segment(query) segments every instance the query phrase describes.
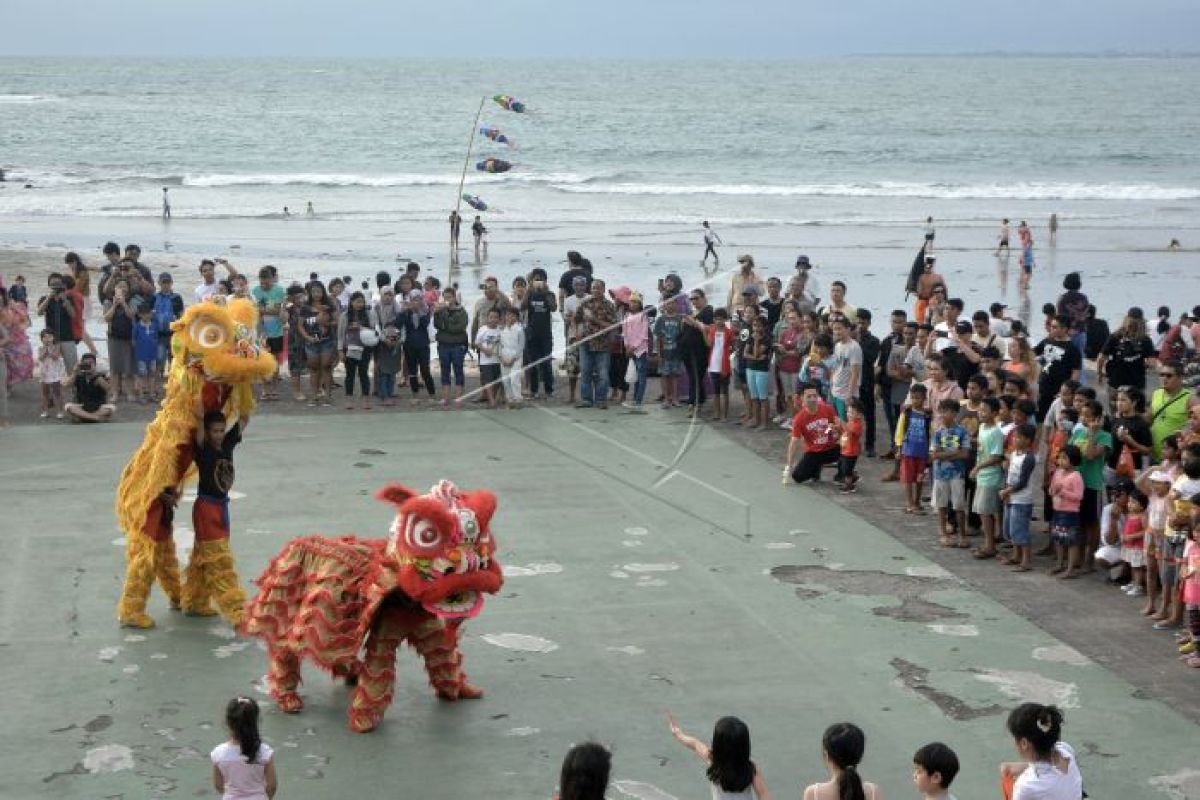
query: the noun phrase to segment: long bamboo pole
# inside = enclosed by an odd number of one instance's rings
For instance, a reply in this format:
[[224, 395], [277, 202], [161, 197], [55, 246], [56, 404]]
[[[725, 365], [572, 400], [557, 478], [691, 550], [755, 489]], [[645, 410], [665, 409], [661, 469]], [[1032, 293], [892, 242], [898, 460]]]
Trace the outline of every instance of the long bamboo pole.
[[[456, 197], [455, 213], [462, 217], [459, 213], [461, 207], [463, 190], [465, 183], [465, 176], [470, 163], [473, 147], [476, 139], [479, 121], [488, 98], [484, 95], [481, 99], [469, 136], [467, 151], [464, 160]], [[454, 265], [458, 263], [458, 254], [452, 231], [450, 246], [451, 252], [450, 265], [448, 269], [447, 286], [451, 285]]]

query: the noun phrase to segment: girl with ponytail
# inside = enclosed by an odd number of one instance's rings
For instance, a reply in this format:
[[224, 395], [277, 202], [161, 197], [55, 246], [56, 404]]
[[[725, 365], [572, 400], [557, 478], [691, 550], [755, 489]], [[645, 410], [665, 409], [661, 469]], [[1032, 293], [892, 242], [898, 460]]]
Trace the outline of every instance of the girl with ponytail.
[[803, 795], [803, 800], [882, 800], [882, 794], [875, 784], [863, 781], [859, 773], [859, 768], [865, 749], [865, 736], [862, 730], [852, 723], [845, 722], [832, 725], [825, 731], [822, 741], [823, 758], [829, 770], [830, 778], [827, 782], [808, 785]]
[[1001, 785], [1005, 800], [1080, 800], [1084, 796], [1081, 776], [1072, 747], [1060, 740], [1064, 716], [1056, 706], [1026, 703], [1013, 710], [1007, 719], [1007, 727], [1022, 761], [1001, 764]]
[[272, 747], [263, 743], [258, 729], [259, 707], [253, 698], [235, 697], [227, 704], [225, 717], [230, 739], [214, 748], [210, 756], [213, 766], [213, 784], [224, 800], [269, 800], [275, 796], [277, 784]]

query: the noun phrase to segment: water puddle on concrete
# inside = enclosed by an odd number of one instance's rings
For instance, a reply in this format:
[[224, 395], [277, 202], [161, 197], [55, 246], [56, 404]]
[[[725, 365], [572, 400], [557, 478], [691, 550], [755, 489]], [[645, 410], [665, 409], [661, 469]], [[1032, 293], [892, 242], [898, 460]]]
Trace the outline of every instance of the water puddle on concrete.
[[537, 636], [515, 633], [500, 633], [496, 634], [484, 634], [480, 637], [488, 643], [501, 648], [525, 652], [548, 653], [556, 650], [560, 647], [556, 642]]
[[651, 784], [637, 781], [621, 780], [615, 781], [610, 785], [623, 797], [632, 798], [634, 800], [677, 800], [679, 799]]
[[524, 577], [562, 573], [563, 569], [562, 565], [552, 562], [545, 562], [543, 563], [532, 563], [526, 566], [505, 565], [501, 568], [505, 577]]
[[945, 619], [962, 619], [969, 616], [950, 607], [925, 599], [922, 595], [939, 590], [957, 588], [957, 581], [949, 578], [891, 574], [878, 570], [854, 570], [832, 565], [783, 565], [770, 570], [772, 577], [781, 582], [800, 585], [796, 592], [801, 599], [813, 599], [831, 591], [839, 594], [872, 597], [884, 597], [901, 601], [899, 606], [888, 604], [875, 607], [871, 610], [875, 615], [894, 618], [901, 621], [931, 623]]
[[1015, 700], [1036, 702], [1044, 704], [1053, 704], [1065, 709], [1078, 708], [1080, 703], [1077, 684], [1057, 681], [1032, 672], [1022, 671], [1010, 671], [985, 669], [975, 671], [975, 677], [979, 680], [994, 686], [1004, 695]]
[[86, 752], [82, 762], [83, 768], [92, 774], [103, 773], [110, 773], [133, 769], [134, 765], [133, 753], [130, 747], [120, 744], [110, 744], [92, 748]]

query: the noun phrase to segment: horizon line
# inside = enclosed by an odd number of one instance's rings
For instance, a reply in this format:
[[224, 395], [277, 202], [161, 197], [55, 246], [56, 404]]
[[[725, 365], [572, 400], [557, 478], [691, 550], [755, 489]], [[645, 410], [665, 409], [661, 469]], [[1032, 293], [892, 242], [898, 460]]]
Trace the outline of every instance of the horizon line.
[[682, 56], [643, 55], [529, 56], [472, 54], [466, 55], [406, 55], [306, 54], [216, 54], [212, 53], [168, 54], [57, 53], [0, 53], [0, 61], [24, 59], [83, 60], [104, 58], [125, 61], [204, 61], [227, 60], [269, 60], [284, 59], [304, 61], [338, 60], [347, 61], [500, 61], [510, 62], [555, 61], [595, 62], [600, 61], [680, 62], [798, 62], [834, 59], [897, 59], [910, 58], [933, 59], [973, 58], [1020, 59], [1056, 58], [1071, 59], [1200, 59], [1200, 50], [1174, 50], [1166, 48], [1159, 50], [989, 50], [942, 52], [900, 51], [878, 51], [768, 56], [730, 56], [718, 58], [697, 58]]

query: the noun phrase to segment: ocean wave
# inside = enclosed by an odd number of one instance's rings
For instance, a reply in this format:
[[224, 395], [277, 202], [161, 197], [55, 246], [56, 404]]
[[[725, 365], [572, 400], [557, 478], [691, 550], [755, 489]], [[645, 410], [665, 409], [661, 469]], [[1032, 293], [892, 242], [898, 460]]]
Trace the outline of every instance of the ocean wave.
[[33, 104], [59, 101], [63, 98], [51, 95], [25, 94], [0, 94], [0, 105], [10, 105]]
[[[405, 173], [384, 175], [365, 175], [349, 173], [276, 173], [242, 174], [189, 174], [182, 176], [181, 185], [195, 187], [277, 186], [360, 187], [376, 188], [434, 186], [449, 186], [458, 184], [460, 176], [452, 173], [438, 174]], [[516, 173], [493, 176], [484, 176], [467, 173], [466, 184], [534, 183], [561, 186], [585, 185], [603, 176], [583, 175], [576, 173]]]
[[1200, 187], [1172, 187], [1147, 184], [1103, 184], [1019, 182], [999, 184], [962, 184], [895, 182], [779, 185], [759, 184], [709, 184], [697, 185], [591, 181], [573, 184], [554, 184], [552, 188], [566, 193], [633, 195], [706, 195], [808, 197], [890, 197], [894, 198], [1016, 200], [1200, 200]]

